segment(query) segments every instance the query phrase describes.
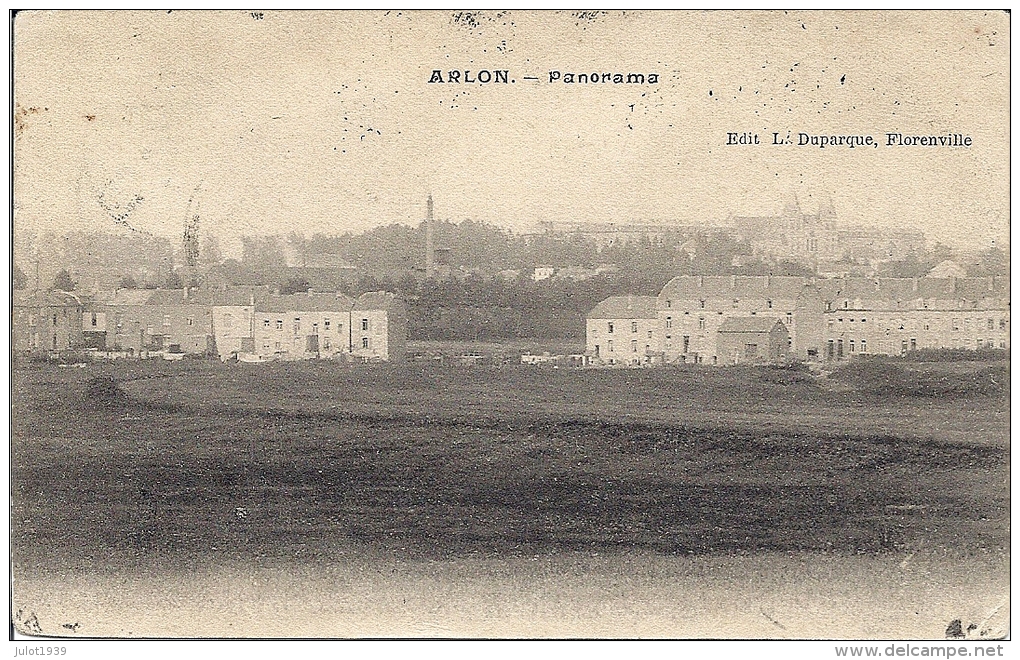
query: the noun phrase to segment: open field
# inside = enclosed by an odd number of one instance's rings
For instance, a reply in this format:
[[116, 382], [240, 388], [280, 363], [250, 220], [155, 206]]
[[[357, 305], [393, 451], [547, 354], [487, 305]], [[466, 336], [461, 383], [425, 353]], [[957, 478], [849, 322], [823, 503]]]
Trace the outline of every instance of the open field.
[[[92, 617], [79, 634], [143, 634], [144, 621], [126, 629], [134, 584], [142, 603], [156, 584], [152, 568], [237, 601], [238, 620], [305, 583], [321, 611], [340, 618], [319, 631], [340, 636], [513, 634], [576, 635], [594, 625], [600, 636], [877, 636], [896, 621], [874, 622], [832, 590], [859, 589], [859, 609], [894, 600], [888, 607], [927, 613], [903, 628], [913, 636], [940, 637], [950, 615], [982, 617], [1008, 593], [1009, 513], [1009, 367], [912, 367], [920, 380], [942, 374], [972, 385], [941, 396], [876, 395], [869, 377], [816, 380], [798, 373], [756, 369], [561, 370], [359, 366], [312, 363], [252, 365], [125, 363], [74, 368], [28, 367], [14, 372], [12, 466], [15, 601], [58, 618]], [[408, 588], [435, 617], [437, 630], [423, 632], [391, 610], [355, 615], [370, 600], [387, 601]], [[802, 624], [773, 626], [776, 611], [826, 593]], [[505, 610], [506, 633], [471, 625], [468, 605]], [[57, 600], [61, 584], [94, 584], [93, 596], [77, 609]], [[84, 396], [103, 374], [115, 377], [125, 396]], [[725, 593], [732, 589], [762, 602], [767, 614], [728, 605]], [[694, 598], [709, 609], [658, 610], [671, 601]], [[103, 628], [99, 593], [121, 617]], [[182, 593], [167, 608], [200, 612]], [[621, 611], [590, 611], [590, 603], [609, 600]], [[190, 628], [198, 632], [230, 629], [212, 622]], [[130, 586], [115, 599], [110, 580]], [[557, 623], [556, 611], [577, 617]]]

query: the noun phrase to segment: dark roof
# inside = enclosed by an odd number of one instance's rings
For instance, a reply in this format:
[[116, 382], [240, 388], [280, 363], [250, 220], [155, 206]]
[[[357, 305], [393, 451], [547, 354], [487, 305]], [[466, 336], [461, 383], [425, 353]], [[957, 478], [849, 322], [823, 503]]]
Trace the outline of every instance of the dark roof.
[[652, 296], [616, 296], [605, 299], [589, 312], [586, 318], [593, 319], [653, 319], [657, 317], [656, 308], [656, 297]]
[[718, 329], [719, 333], [769, 333], [778, 325], [785, 331], [786, 329], [782, 322], [776, 318], [753, 316], [747, 317], [730, 317], [725, 319]]
[[931, 299], [960, 299], [973, 300], [989, 297], [1008, 297], [1010, 292], [1009, 277], [984, 278], [980, 277], [954, 278], [866, 278], [852, 277], [823, 280], [819, 280], [819, 286], [828, 299], [842, 298], [872, 300], [915, 300], [920, 298]]
[[348, 312], [351, 308], [353, 302], [351, 298], [341, 293], [319, 293], [311, 292], [285, 295], [266, 295], [256, 299], [256, 311], [261, 312], [321, 311], [339, 311]]
[[352, 310], [389, 310], [399, 308], [403, 306], [401, 299], [392, 293], [384, 291], [374, 291], [365, 293], [359, 296], [353, 303]]
[[659, 296], [661, 300], [692, 300], [710, 298], [739, 298], [756, 297], [774, 299], [797, 299], [806, 285], [810, 285], [809, 278], [782, 276], [735, 276], [678, 276], [669, 281], [663, 288]]
[[12, 301], [14, 307], [79, 307], [83, 305], [82, 298], [79, 294], [54, 290], [52, 291], [15, 291]]
[[988, 297], [1005, 298], [1010, 295], [1009, 277], [984, 278], [980, 277], [956, 278], [870, 278], [862, 277], [822, 278], [759, 276], [678, 276], [669, 281], [658, 296], [662, 307], [665, 300], [690, 300], [710, 298], [736, 298], [797, 299], [805, 288], [817, 288], [825, 299], [832, 300], [842, 298], [868, 300], [903, 301], [920, 299], [956, 299], [977, 300]]

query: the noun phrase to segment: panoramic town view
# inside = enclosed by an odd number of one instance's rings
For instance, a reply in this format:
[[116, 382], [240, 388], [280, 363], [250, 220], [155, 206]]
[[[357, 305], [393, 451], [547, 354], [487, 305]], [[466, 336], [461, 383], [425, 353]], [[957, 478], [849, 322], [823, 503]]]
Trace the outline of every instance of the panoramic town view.
[[[757, 16], [736, 60], [722, 46], [694, 47], [717, 30], [745, 31], [742, 14], [518, 13], [61, 12], [18, 16], [12, 276], [11, 512], [12, 622], [20, 635], [65, 637], [852, 639], [998, 640], [1009, 632], [1010, 253], [1007, 160], [989, 137], [1009, 116], [1000, 81], [972, 74], [956, 45], [979, 39], [1000, 71], [1008, 68], [987, 21], [974, 33], [979, 13], [949, 13], [939, 25], [916, 13], [884, 27], [901, 52], [874, 51], [867, 16], [835, 12]], [[837, 151], [739, 140], [750, 116], [769, 141], [781, 122], [820, 134], [846, 120], [858, 131], [963, 132], [971, 143]], [[608, 44], [621, 45], [616, 70], [656, 72], [656, 83], [580, 90], [544, 78]], [[936, 102], [917, 89], [906, 105], [895, 94], [901, 64], [934, 58], [957, 100], [951, 128], [925, 129]], [[484, 52], [502, 87], [459, 86]], [[69, 74], [48, 65], [53, 57], [74, 63]], [[844, 52], [869, 55], [844, 65]], [[329, 44], [369, 44], [337, 52]]]

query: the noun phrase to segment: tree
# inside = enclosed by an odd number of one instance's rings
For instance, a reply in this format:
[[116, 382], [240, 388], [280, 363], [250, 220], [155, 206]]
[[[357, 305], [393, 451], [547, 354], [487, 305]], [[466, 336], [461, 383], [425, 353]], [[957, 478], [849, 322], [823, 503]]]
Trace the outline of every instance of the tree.
[[163, 288], [168, 289], [184, 289], [184, 284], [179, 274], [175, 270], [170, 270], [163, 282]]
[[69, 273], [66, 269], [62, 269], [57, 274], [54, 281], [53, 289], [63, 291], [70, 291], [74, 290], [76, 286], [76, 282], [73, 281]]
[[13, 288], [16, 290], [22, 290], [26, 288], [27, 284], [27, 277], [23, 271], [16, 264], [13, 269], [12, 278]]
[[280, 294], [284, 295], [307, 292], [311, 287], [311, 285], [307, 279], [302, 277], [292, 277], [280, 287]]
[[118, 285], [118, 288], [125, 289], [134, 289], [138, 288], [137, 282], [135, 280], [131, 275], [126, 275], [122, 277]]

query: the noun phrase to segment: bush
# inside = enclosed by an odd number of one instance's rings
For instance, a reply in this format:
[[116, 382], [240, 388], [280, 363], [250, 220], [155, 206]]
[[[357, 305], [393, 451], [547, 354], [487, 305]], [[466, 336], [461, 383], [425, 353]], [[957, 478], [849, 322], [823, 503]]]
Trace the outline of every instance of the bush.
[[884, 396], [939, 397], [978, 395], [994, 395], [1009, 392], [1009, 366], [992, 366], [961, 372], [908, 367], [901, 363], [890, 361], [864, 361], [850, 364], [839, 368], [830, 376], [834, 380], [845, 382], [863, 393]]
[[128, 397], [120, 387], [112, 376], [106, 375], [91, 377], [85, 385], [84, 394], [84, 400], [86, 404], [101, 405], [117, 404], [126, 402]]
[[939, 348], [937, 349], [922, 349], [908, 352], [898, 359], [908, 362], [954, 362], [977, 361], [1009, 361], [1010, 357], [1009, 349], [984, 348], [975, 350], [965, 349]]
[[807, 383], [815, 383], [815, 380], [806, 364], [799, 362], [792, 362], [782, 365], [772, 365], [755, 367], [752, 373], [758, 382], [783, 385], [789, 385]]

